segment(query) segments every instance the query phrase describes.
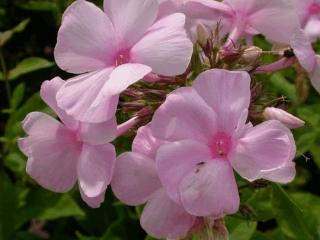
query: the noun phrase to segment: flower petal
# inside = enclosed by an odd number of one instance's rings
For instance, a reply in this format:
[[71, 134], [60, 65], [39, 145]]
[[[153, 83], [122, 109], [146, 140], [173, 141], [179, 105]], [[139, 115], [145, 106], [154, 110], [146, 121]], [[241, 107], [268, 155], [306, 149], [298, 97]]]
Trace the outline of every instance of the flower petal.
[[76, 164], [79, 157], [81, 145], [76, 142], [72, 133], [56, 120], [45, 114], [41, 113], [30, 113], [23, 122], [23, 127], [30, 136], [27, 137], [21, 140], [19, 144], [28, 157], [27, 165], [26, 169], [27, 173], [43, 187], [52, 191], [59, 192], [67, 192], [73, 187], [77, 179], [76, 170]]
[[311, 17], [307, 23], [304, 29], [304, 30], [306, 34], [310, 40], [310, 41], [314, 42], [318, 39], [320, 38], [320, 27], [319, 29], [320, 23], [320, 19], [316, 17]]
[[41, 86], [40, 93], [41, 98], [47, 103], [50, 107], [58, 116], [61, 120], [68, 128], [73, 129], [77, 129], [78, 125], [78, 123], [74, 118], [69, 115], [57, 105], [56, 95], [60, 88], [64, 85], [65, 81], [60, 78], [61, 77], [56, 77], [52, 79], [53, 80], [43, 82]]
[[118, 96], [113, 96], [110, 98], [105, 98], [103, 94], [102, 88], [108, 79], [112, 71], [112, 68], [107, 69], [90, 73], [81, 75], [70, 79], [64, 85], [57, 93], [57, 98], [58, 106], [65, 110], [69, 114], [78, 120], [86, 122], [96, 123], [100, 123], [114, 117], [116, 111], [118, 100]]
[[294, 53], [302, 67], [308, 72], [310, 72], [314, 69], [316, 62], [316, 55], [308, 38], [301, 29], [298, 29], [295, 33], [290, 43], [290, 44], [294, 51]]
[[81, 197], [88, 205], [89, 206], [93, 208], [99, 208], [102, 202], [103, 204], [105, 197], [105, 192], [102, 193], [96, 197], [90, 197], [86, 196], [86, 195], [81, 188], [81, 186], [79, 186], [80, 190]]
[[[300, 27], [299, 19], [294, 6], [291, 1], [283, 0], [271, 0], [265, 1], [249, 0], [232, 0], [232, 2], [237, 2], [241, 7], [247, 8], [249, 15], [249, 23], [253, 29], [261, 33], [271, 40], [282, 43], [289, 43], [292, 35], [293, 35], [296, 29]], [[231, 2], [231, 0], [228, 1]]]
[[213, 136], [217, 131], [216, 124], [216, 114], [197, 93], [192, 87], [183, 87], [174, 91], [168, 95], [166, 100], [158, 109], [155, 113], [152, 120], [151, 125], [153, 135], [158, 138], [173, 141], [187, 139], [191, 139], [208, 143], [209, 138]]
[[110, 184], [114, 169], [116, 156], [115, 150], [113, 145], [111, 144], [98, 145], [94, 146], [86, 144], [83, 144], [82, 150], [77, 169], [78, 178], [79, 184], [83, 192], [86, 196], [91, 198], [96, 197], [105, 192], [106, 189], [109, 183]]
[[54, 53], [56, 62], [60, 68], [68, 72], [75, 73], [81, 73], [98, 70], [113, 65], [113, 59], [117, 49], [117, 43], [115, 37], [115, 33], [111, 22], [103, 11], [102, 11], [92, 3], [82, 0], [77, 0], [68, 8], [64, 14], [61, 27], [60, 28], [58, 34], [57, 42]]
[[234, 213], [238, 211], [240, 202], [238, 190], [232, 168], [227, 161], [219, 159], [213, 159], [197, 167], [182, 180], [179, 187], [181, 199], [181, 201], [184, 207], [190, 214], [198, 216], [210, 216], [214, 218], [220, 218], [226, 215]]
[[161, 184], [158, 176], [156, 170], [156, 166], [154, 160], [147, 157], [141, 154], [136, 153], [132, 152], [127, 152], [120, 155], [117, 160], [113, 178], [111, 184], [114, 194], [122, 201], [129, 205], [137, 205], [145, 203], [152, 195], [156, 191], [161, 188]]
[[278, 121], [274, 120], [270, 120], [262, 123], [248, 130], [244, 136], [239, 141], [230, 157], [231, 163], [234, 169], [243, 177], [251, 181], [261, 178], [264, 178], [264, 172], [269, 172], [272, 170], [276, 170], [287, 165], [293, 160], [296, 150], [294, 140], [292, 134], [288, 128]]
[[150, 124], [143, 126], [138, 129], [136, 136], [133, 141], [132, 146], [132, 151], [138, 153], [142, 154], [152, 159], [155, 159], [157, 149], [163, 144], [168, 142], [155, 138], [152, 134]]
[[207, 161], [211, 159], [211, 153], [209, 148], [205, 145], [195, 141], [189, 140], [185, 140], [183, 141], [175, 142], [166, 144], [161, 146], [158, 150], [156, 158], [157, 167], [159, 176], [163, 186], [166, 190], [168, 194], [174, 201], [178, 203], [180, 201], [179, 198], [178, 188], [180, 183], [187, 174], [192, 171], [196, 168], [198, 164], [202, 164]]
[[150, 235], [154, 237], [163, 239], [168, 238], [176, 238], [185, 236], [191, 228], [195, 220], [195, 217], [188, 214], [183, 208], [183, 207], [172, 201], [167, 195], [164, 190], [161, 189], [155, 193], [151, 200], [150, 199], [144, 208], [140, 221], [141, 225], [146, 232]]
[[312, 85], [319, 94], [320, 92], [320, 56], [318, 55], [316, 55], [316, 64], [314, 69], [310, 75], [309, 73], [309, 75], [311, 82]]
[[296, 174], [295, 164], [294, 162], [290, 162], [285, 165], [273, 170], [263, 172], [264, 178], [265, 179], [271, 181], [280, 183], [285, 184], [289, 183], [289, 182], [293, 181], [294, 178]]
[[230, 71], [218, 69], [212, 69], [214, 70], [209, 70], [200, 74], [193, 84], [193, 87], [197, 92], [216, 113], [218, 118], [219, 128], [227, 133], [232, 133], [236, 127], [243, 111], [249, 107], [251, 94], [250, 91], [250, 77], [248, 73], [243, 71]]
[[156, 18], [158, 13], [158, 4], [157, 0], [104, 0], [104, 10], [113, 23], [117, 36], [123, 49], [129, 48], [140, 39], [144, 35], [148, 28], [152, 25]]
[[129, 64], [124, 64], [117, 67], [111, 72], [109, 79], [105, 84], [102, 91], [103, 91], [103, 96], [108, 97], [108, 98], [114, 95], [120, 94], [121, 92], [125, 90], [132, 84], [138, 81], [144, 77], [146, 75], [151, 72], [152, 69], [148, 66], [142, 64], [128, 63]]
[[82, 122], [80, 126], [81, 137], [82, 141], [93, 145], [103, 144], [109, 142], [110, 142], [116, 138], [117, 128], [117, 124], [116, 119], [117, 118], [113, 117], [112, 118], [104, 122], [100, 123], [88, 123]]
[[185, 22], [185, 18], [184, 14], [176, 13], [161, 19], [158, 21], [149, 29], [147, 34], [131, 49], [132, 61], [147, 65], [151, 67], [154, 73], [169, 76], [173, 76], [181, 74], [185, 72], [191, 59], [193, 48], [192, 42], [188, 38], [184, 26]]

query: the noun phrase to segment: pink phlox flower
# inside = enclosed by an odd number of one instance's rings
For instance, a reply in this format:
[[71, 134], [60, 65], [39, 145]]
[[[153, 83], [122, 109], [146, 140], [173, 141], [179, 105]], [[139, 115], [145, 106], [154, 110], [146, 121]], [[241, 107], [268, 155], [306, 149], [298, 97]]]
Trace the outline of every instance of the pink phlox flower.
[[156, 169], [155, 156], [157, 149], [165, 142], [157, 139], [152, 136], [149, 124], [140, 128], [133, 142], [132, 148], [132, 152], [127, 152], [122, 154], [117, 158], [114, 176], [111, 183], [112, 189], [115, 195], [123, 202], [129, 205], [138, 205], [146, 203], [140, 219], [141, 227], [150, 235], [157, 238], [173, 238], [182, 237], [188, 233], [196, 222], [196, 217], [187, 213], [182, 206], [170, 199], [161, 185]]
[[198, 3], [199, 8], [202, 4], [202, 8], [211, 8], [222, 14], [221, 24], [229, 30], [229, 36], [225, 47], [228, 48], [232, 47], [236, 44], [240, 37], [246, 37], [258, 34], [263, 34], [268, 39], [276, 42], [289, 43], [290, 39], [294, 31], [299, 25], [298, 15], [293, 4], [286, 0], [270, 0], [266, 1], [256, 0], [225, 0], [221, 2], [206, 0], [189, 0], [186, 5]]
[[82, 0], [76, 0], [64, 13], [55, 49], [55, 59], [59, 67], [70, 73], [82, 74], [67, 81], [57, 93], [57, 101], [59, 106], [78, 120], [89, 122], [102, 122], [114, 116], [117, 106], [119, 94], [129, 86], [141, 79], [146, 75], [152, 72], [156, 74], [167, 76], [173, 76], [181, 74], [186, 70], [191, 58], [193, 46], [185, 31], [185, 15], [181, 13], [174, 13], [157, 20], [159, 6], [157, 0], [104, 0], [104, 11], [89, 2]]
[[80, 192], [83, 200], [91, 207], [99, 207], [104, 200], [105, 191], [112, 178], [116, 156], [115, 150], [113, 145], [109, 143], [116, 137], [117, 125], [115, 117], [105, 122], [94, 124], [80, 122], [65, 113], [62, 109], [58, 107], [56, 100], [56, 94], [65, 83], [61, 78], [57, 77], [50, 81], [46, 81], [42, 84], [40, 94], [42, 98], [58, 116], [61, 122], [44, 113], [38, 112], [29, 113], [24, 120], [22, 124], [24, 131], [27, 133], [27, 137], [19, 139], [19, 148], [28, 158], [26, 170], [31, 177], [43, 187], [55, 192], [66, 192], [72, 189], [76, 182], [78, 181]]
[[289, 129], [277, 120], [266, 121], [256, 126], [247, 123], [248, 109], [250, 102], [250, 77], [247, 72], [213, 69], [200, 74], [191, 87], [180, 88], [171, 93], [166, 100], [155, 113], [151, 123], [152, 133], [155, 137], [170, 142], [159, 147], [156, 156], [157, 169], [162, 184], [171, 198], [177, 203], [182, 204], [187, 212], [196, 216], [211, 216], [217, 218], [237, 212], [239, 208], [239, 195], [233, 169], [250, 182], [259, 179], [265, 179], [276, 182], [285, 183], [292, 181], [295, 175], [295, 165], [293, 161], [296, 149], [293, 137]]

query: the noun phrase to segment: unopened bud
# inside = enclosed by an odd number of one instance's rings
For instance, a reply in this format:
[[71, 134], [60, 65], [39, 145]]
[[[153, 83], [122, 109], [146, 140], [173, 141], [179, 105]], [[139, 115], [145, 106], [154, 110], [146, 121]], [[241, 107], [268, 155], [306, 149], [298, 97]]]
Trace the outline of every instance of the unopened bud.
[[255, 63], [260, 57], [262, 53], [262, 49], [258, 47], [254, 46], [252, 46], [245, 48], [243, 51], [241, 58], [244, 62], [249, 63]]
[[124, 134], [137, 124], [139, 122], [139, 118], [140, 117], [136, 116], [123, 123], [117, 126], [117, 136], [120, 136]]
[[139, 110], [145, 106], [145, 102], [142, 100], [137, 100], [139, 101], [129, 102], [121, 102], [119, 105], [124, 108], [130, 110]]
[[207, 44], [208, 39], [208, 35], [206, 30], [204, 26], [200, 23], [197, 26], [197, 36], [198, 44], [199, 42], [200, 46], [205, 47]]
[[289, 128], [291, 129], [298, 128], [304, 126], [305, 122], [304, 121], [285, 111], [281, 109], [272, 107], [268, 107], [264, 109], [263, 115], [266, 120], [277, 120], [281, 122]]
[[219, 51], [219, 56], [220, 60], [226, 63], [230, 64], [235, 62], [238, 61], [241, 55], [240, 50], [235, 48], [224, 48]]

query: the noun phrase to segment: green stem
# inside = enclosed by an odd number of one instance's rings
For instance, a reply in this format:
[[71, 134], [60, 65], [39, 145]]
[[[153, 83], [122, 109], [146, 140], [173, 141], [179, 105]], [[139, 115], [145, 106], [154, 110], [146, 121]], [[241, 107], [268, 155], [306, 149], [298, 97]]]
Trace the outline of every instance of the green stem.
[[11, 88], [10, 86], [8, 73], [6, 64], [3, 54], [1, 47], [0, 49], [0, 62], [3, 74], [3, 76], [5, 84], [6, 91], [9, 105], [11, 108]]

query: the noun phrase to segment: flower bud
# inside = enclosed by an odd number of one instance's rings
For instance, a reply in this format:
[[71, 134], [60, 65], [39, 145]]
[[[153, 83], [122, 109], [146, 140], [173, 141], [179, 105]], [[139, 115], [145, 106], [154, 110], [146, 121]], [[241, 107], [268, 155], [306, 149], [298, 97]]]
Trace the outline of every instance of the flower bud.
[[255, 63], [260, 57], [262, 53], [262, 49], [258, 47], [254, 46], [250, 46], [250, 47], [245, 48], [242, 54], [241, 58], [244, 62], [249, 63]]
[[205, 47], [207, 44], [208, 39], [207, 35], [208, 36], [207, 32], [205, 28], [202, 24], [198, 24], [197, 27], [197, 36], [198, 44], [199, 42], [200, 46]]
[[305, 122], [304, 121], [285, 111], [281, 109], [272, 107], [268, 107], [264, 109], [263, 115], [266, 120], [277, 120], [281, 122], [289, 128], [291, 129], [298, 128], [304, 126]]

